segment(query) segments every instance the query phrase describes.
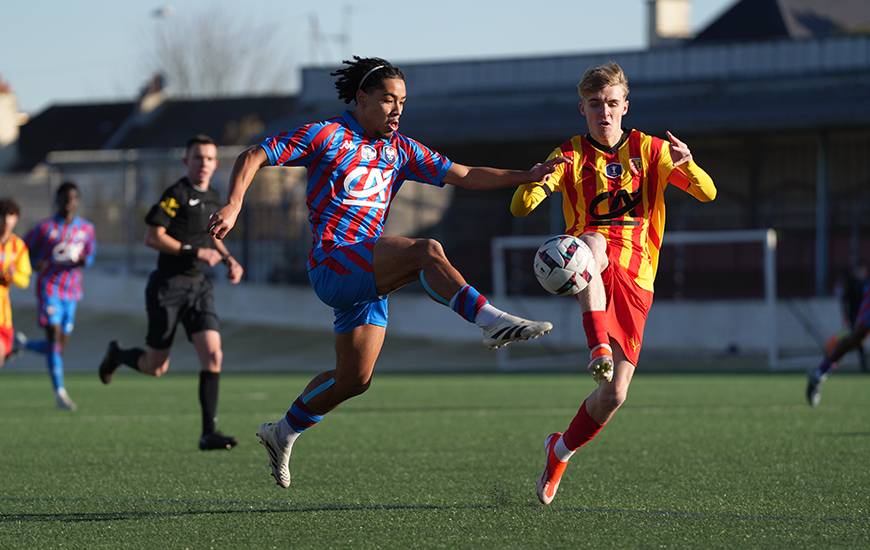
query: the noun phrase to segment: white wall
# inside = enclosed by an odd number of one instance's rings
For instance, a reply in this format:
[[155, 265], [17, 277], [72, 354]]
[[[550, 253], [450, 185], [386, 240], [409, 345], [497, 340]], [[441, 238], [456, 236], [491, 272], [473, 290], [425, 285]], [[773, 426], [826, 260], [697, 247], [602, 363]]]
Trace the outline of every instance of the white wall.
[[[720, 352], [735, 344], [743, 351], [762, 353], [766, 350], [769, 337], [769, 317], [761, 300], [743, 300], [702, 302], [661, 300], [654, 303], [646, 328], [644, 351], [698, 350]], [[318, 300], [310, 288], [245, 284], [235, 287], [218, 280], [215, 295], [218, 311], [222, 318], [236, 322], [315, 329], [332, 330], [332, 311]], [[397, 335], [412, 336], [460, 342], [472, 342], [480, 339], [480, 333], [447, 308], [436, 304], [419, 292], [399, 291], [390, 298], [390, 333]], [[812, 354], [819, 347], [810, 330], [825, 338], [841, 328], [838, 305], [834, 299], [809, 299], [789, 302], [779, 301], [777, 312], [778, 340], [783, 347], [795, 350], [803, 349]], [[91, 270], [85, 276], [85, 298], [79, 307], [93, 310], [143, 315], [145, 277], [128, 277]], [[551, 320], [556, 326], [547, 341], [555, 345], [584, 344], [578, 309], [573, 299], [555, 297], [538, 299], [513, 299], [494, 305], [526, 317]], [[13, 304], [34, 304], [33, 292], [14, 289]], [[803, 325], [795, 313], [795, 309], [813, 325], [809, 329]]]

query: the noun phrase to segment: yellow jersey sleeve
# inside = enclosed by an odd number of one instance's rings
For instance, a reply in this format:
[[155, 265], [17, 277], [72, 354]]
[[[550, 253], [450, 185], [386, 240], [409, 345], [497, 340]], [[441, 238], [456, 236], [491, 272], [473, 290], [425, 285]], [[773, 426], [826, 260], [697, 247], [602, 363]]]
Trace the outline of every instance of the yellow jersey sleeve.
[[[541, 181], [521, 185], [516, 190], [512, 199], [510, 209], [513, 216], [518, 217], [525, 217], [554, 192], [561, 192], [563, 179], [567, 170], [571, 167], [571, 163], [562, 163], [556, 165], [555, 170]], [[555, 148], [546, 160], [550, 160], [564, 155], [562, 148]]]
[[711, 177], [691, 159], [682, 165], [675, 167], [671, 158], [669, 145], [666, 141], [662, 146], [659, 164], [659, 181], [667, 181], [702, 202], [709, 202], [715, 199], [717, 192], [715, 185]]
[[27, 288], [29, 285], [32, 272], [28, 249], [22, 242], [22, 247], [21, 251], [18, 255], [13, 266], [12, 277], [12, 283], [21, 288]]

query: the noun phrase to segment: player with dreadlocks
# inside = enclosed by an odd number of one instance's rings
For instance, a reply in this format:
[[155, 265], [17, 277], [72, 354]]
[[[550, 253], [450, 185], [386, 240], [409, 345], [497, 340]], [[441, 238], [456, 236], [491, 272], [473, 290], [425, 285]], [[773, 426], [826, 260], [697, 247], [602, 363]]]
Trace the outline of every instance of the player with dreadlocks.
[[212, 216], [211, 231], [219, 239], [227, 235], [237, 220], [245, 193], [258, 170], [265, 166], [306, 166], [308, 173], [307, 202], [314, 243], [308, 259], [308, 277], [318, 297], [334, 310], [336, 368], [314, 376], [280, 421], [263, 423], [256, 434], [269, 453], [273, 477], [282, 488], [290, 486], [289, 459], [293, 443], [300, 434], [323, 419], [324, 415], [346, 400], [367, 391], [386, 334], [388, 294], [418, 279], [430, 298], [453, 309], [458, 315], [482, 328], [486, 347], [494, 348], [543, 335], [552, 329], [551, 323], [521, 319], [497, 309], [461, 276], [447, 258], [439, 241], [382, 235], [391, 200], [406, 179], [437, 186], [449, 184], [468, 189], [484, 190], [504, 188], [540, 180], [565, 159], [556, 158], [525, 171], [462, 166], [397, 131], [407, 95], [403, 71], [383, 59], [355, 57], [334, 73], [339, 98], [354, 107], [333, 119], [311, 123], [267, 139], [240, 154], [231, 173], [228, 204]]

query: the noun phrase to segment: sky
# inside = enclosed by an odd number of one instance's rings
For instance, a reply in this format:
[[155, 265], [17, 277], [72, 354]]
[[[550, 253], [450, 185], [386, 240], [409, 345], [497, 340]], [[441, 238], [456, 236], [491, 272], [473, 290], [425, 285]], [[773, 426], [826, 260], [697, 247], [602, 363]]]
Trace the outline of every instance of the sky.
[[[35, 114], [53, 104], [132, 100], [154, 70], [154, 38], [162, 26], [211, 17], [250, 28], [250, 40], [257, 41], [257, 29], [269, 28], [279, 41], [268, 44], [269, 53], [288, 73], [277, 91], [291, 92], [299, 88], [299, 67], [315, 65], [335, 65], [352, 54], [383, 57], [396, 64], [425, 61], [442, 61], [635, 50], [646, 48], [646, 0], [572, 0], [555, 5], [524, 0], [455, 0], [387, 2], [375, 3], [363, 0], [247, 2], [236, 0], [121, 0], [2, 0], [0, 8], [0, 77], [11, 85], [21, 111]], [[736, 0], [692, 0], [692, 31], [702, 28]], [[322, 39], [312, 40], [314, 27], [319, 28]], [[163, 18], [153, 15], [162, 8]]]

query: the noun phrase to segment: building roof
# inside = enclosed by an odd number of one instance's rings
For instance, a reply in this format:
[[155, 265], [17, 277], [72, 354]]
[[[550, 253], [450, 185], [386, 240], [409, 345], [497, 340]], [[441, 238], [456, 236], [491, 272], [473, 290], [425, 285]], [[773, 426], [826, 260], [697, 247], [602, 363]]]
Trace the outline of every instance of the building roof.
[[752, 40], [764, 40], [784, 38], [798, 39], [870, 33], [870, 3], [866, 0], [739, 0], [693, 38], [693, 43], [719, 42], [732, 42]]
[[28, 170], [44, 160], [50, 151], [117, 149], [162, 149], [183, 147], [190, 136], [201, 133], [209, 135], [222, 145], [247, 145], [264, 132], [267, 123], [294, 109], [296, 102], [295, 96], [250, 96], [231, 98], [166, 100], [150, 112], [142, 113], [136, 101], [104, 104], [77, 104], [52, 106], [37, 115], [21, 128], [18, 143], [19, 160], [15, 169]]

